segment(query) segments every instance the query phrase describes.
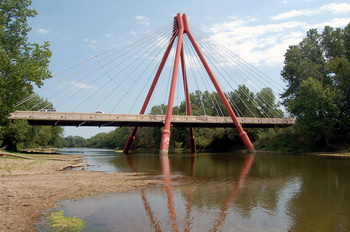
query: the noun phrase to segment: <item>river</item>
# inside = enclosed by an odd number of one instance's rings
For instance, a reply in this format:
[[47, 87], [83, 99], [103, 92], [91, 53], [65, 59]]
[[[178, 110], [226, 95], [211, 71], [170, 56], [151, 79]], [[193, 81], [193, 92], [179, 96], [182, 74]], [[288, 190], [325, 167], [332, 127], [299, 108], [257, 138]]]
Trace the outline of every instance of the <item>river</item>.
[[187, 154], [170, 154], [166, 156], [161, 156], [157, 154], [135, 153], [128, 156], [111, 150], [95, 149], [61, 149], [62, 154], [84, 154], [91, 170], [109, 172], [134, 172], [147, 173], [153, 178], [160, 178], [164, 184], [126, 193], [103, 194], [93, 197], [71, 201], [63, 201], [57, 209], [66, 211], [66, 216], [81, 218], [87, 222], [86, 227], [83, 231], [319, 231], [350, 231], [350, 159], [322, 157], [301, 155], [263, 154], [220, 153], [204, 153], [195, 155]]

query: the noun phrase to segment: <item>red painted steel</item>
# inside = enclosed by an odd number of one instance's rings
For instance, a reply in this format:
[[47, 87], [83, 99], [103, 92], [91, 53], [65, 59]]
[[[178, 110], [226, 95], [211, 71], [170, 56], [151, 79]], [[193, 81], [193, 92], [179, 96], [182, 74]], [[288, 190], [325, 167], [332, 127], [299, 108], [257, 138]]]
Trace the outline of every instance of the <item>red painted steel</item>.
[[[164, 54], [155, 76], [148, 93], [143, 105], [140, 111], [140, 114], [144, 114], [146, 110], [152, 95], [157, 84], [162, 71], [170, 52], [175, 40], [176, 35], [174, 30], [174, 33], [166, 50]], [[132, 144], [135, 139], [135, 137], [138, 127], [134, 127], [126, 143], [123, 151], [126, 155], [130, 153], [130, 149]]]
[[165, 121], [164, 128], [162, 132], [160, 148], [160, 154], [168, 154], [169, 147], [170, 141], [170, 130], [172, 117], [172, 113], [175, 93], [176, 87], [177, 78], [180, 59], [181, 50], [183, 42], [183, 35], [184, 29], [181, 14], [178, 14], [176, 18], [178, 30], [178, 35], [177, 46], [176, 50], [173, 70], [169, 96]]
[[[188, 115], [192, 115], [192, 111], [191, 107], [189, 89], [188, 91], [188, 86], [187, 77], [185, 60], [184, 55], [184, 50], [182, 45], [181, 54], [181, 61], [182, 73], [183, 77], [184, 91], [186, 102], [186, 114]], [[189, 137], [190, 149], [191, 153], [196, 153], [196, 147], [194, 133], [192, 126], [189, 129]]]
[[249, 138], [247, 134], [243, 129], [237, 118], [228, 101], [217, 80], [209, 66], [193, 36], [189, 29], [188, 20], [187, 21], [187, 17], [184, 13], [183, 18], [183, 20], [185, 29], [185, 33], [186, 33], [196, 51], [196, 52], [200, 59], [207, 72], [217, 91], [227, 110], [235, 125], [240, 137], [248, 152], [255, 152], [255, 151], [254, 147]]
[[[209, 66], [193, 36], [189, 28], [188, 20], [186, 14], [181, 15], [179, 12], [174, 19], [174, 26], [173, 35], [161, 62], [144, 103], [142, 108], [140, 114], [144, 114], [164, 66], [175, 40], [177, 36], [177, 45], [176, 50], [171, 84], [165, 121], [161, 139], [160, 150], [160, 154], [168, 154], [170, 139], [170, 130], [172, 118], [172, 113], [177, 79], [180, 60], [181, 62], [184, 84], [184, 88], [186, 99], [186, 109], [187, 115], [192, 115], [187, 80], [185, 61], [183, 51], [183, 36], [186, 32], [189, 38], [209, 76], [235, 125], [240, 137], [248, 152], [254, 152], [255, 150], [247, 134], [243, 129], [228, 101], [217, 80]], [[128, 154], [133, 141], [134, 141], [137, 128], [136, 126], [131, 133], [124, 148], [124, 153]], [[193, 128], [189, 128], [189, 132], [191, 152], [195, 154], [195, 140], [193, 132]]]

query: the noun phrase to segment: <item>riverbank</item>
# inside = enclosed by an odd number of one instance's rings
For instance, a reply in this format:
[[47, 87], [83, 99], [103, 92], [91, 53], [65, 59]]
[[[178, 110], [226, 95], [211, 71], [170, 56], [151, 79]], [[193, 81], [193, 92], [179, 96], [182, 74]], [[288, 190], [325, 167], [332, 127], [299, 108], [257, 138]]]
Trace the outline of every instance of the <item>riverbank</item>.
[[153, 184], [157, 184], [160, 182], [148, 176], [134, 173], [109, 173], [86, 171], [81, 170], [88, 168], [86, 164], [78, 169], [72, 170], [62, 169], [65, 167], [83, 162], [83, 156], [65, 155], [46, 155], [20, 154], [28, 159], [4, 155], [0, 157], [0, 231], [35, 231], [35, 223], [39, 222], [39, 218], [46, 210], [54, 207], [56, 203], [64, 199], [73, 199], [82, 198], [105, 192], [123, 192], [130, 191]]

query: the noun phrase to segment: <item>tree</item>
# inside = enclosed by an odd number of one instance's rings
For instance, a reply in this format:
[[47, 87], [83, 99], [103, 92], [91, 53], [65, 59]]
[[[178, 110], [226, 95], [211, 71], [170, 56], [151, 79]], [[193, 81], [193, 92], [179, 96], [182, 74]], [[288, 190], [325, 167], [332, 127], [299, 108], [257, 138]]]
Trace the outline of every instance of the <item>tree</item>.
[[259, 117], [272, 117], [270, 118], [277, 117], [283, 117], [283, 115], [284, 115], [282, 110], [278, 109], [278, 105], [276, 102], [276, 98], [271, 88], [267, 87], [268, 88], [263, 88], [261, 91], [256, 94], [256, 99], [255, 101], [258, 108], [258, 113]]
[[228, 93], [230, 99], [232, 107], [238, 116], [245, 117], [254, 117], [258, 116], [257, 112], [257, 108], [255, 100], [255, 94], [249, 90], [249, 88], [245, 85], [239, 85], [237, 90], [235, 90], [232, 92]]
[[333, 83], [335, 87], [339, 92], [339, 99], [338, 106], [340, 110], [340, 118], [339, 118], [342, 123], [341, 129], [345, 132], [350, 130], [350, 63], [348, 59], [344, 57], [336, 57], [329, 61], [327, 67], [333, 79]]
[[312, 29], [307, 32], [307, 37], [304, 39], [297, 45], [290, 46], [285, 55], [284, 67], [281, 73], [282, 78], [287, 82], [287, 87], [286, 91], [282, 94], [283, 102], [287, 107], [290, 100], [296, 97], [299, 90], [301, 81], [305, 80], [309, 77], [317, 78], [319, 80], [324, 82], [327, 76], [325, 72], [325, 60], [323, 54], [322, 48], [319, 42], [321, 36], [318, 34], [316, 29]]
[[34, 43], [29, 43], [27, 35], [31, 29], [26, 22], [28, 18], [36, 16], [37, 12], [28, 8], [31, 4], [31, 0], [1, 0], [0, 4], [0, 90], [0, 140], [6, 145], [10, 138], [9, 132], [8, 128], [14, 126], [7, 118], [10, 112], [14, 111], [14, 104], [26, 96], [33, 92], [33, 85], [40, 87], [44, 80], [51, 77], [50, 72], [48, 69], [49, 59], [51, 55], [48, 41], [41, 45]]
[[309, 136], [312, 140], [321, 141], [321, 143], [324, 141], [326, 145], [326, 149], [330, 147], [330, 139], [334, 132], [334, 128], [338, 121], [340, 110], [336, 103], [339, 95], [336, 90], [328, 86], [323, 86], [321, 82], [314, 78], [309, 78], [301, 82], [300, 87], [300, 92], [297, 98], [290, 101], [289, 109], [297, 118], [298, 122]]
[[298, 125], [303, 131], [303, 136], [307, 136], [311, 141], [312, 147], [321, 143], [326, 144], [326, 148], [331, 147], [331, 139], [339, 137], [345, 138], [345, 143], [349, 136], [350, 124], [350, 64], [349, 60], [350, 48], [350, 23], [343, 29], [326, 26], [320, 35], [316, 29], [312, 29], [307, 32], [307, 36], [297, 45], [290, 46], [285, 55], [285, 64], [281, 73], [282, 77], [287, 83], [287, 90], [282, 94], [283, 102], [289, 112], [298, 119]]

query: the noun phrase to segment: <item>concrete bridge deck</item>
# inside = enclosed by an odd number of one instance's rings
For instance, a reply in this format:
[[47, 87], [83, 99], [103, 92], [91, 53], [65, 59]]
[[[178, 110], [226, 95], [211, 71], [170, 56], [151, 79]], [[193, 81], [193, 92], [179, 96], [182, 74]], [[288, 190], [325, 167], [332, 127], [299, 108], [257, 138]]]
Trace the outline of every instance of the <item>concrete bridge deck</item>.
[[[161, 127], [164, 125], [165, 115], [144, 115], [122, 114], [92, 113], [51, 112], [28, 111], [17, 111], [10, 114], [9, 119], [23, 119], [28, 120], [29, 124], [34, 125], [59, 126], [93, 126], [104, 127], [108, 126], [113, 127], [132, 127], [136, 126], [145, 127]], [[172, 122], [172, 126], [177, 127], [234, 127], [233, 120], [229, 117], [197, 116], [173, 115]], [[239, 122], [246, 128], [261, 128], [288, 127], [295, 123], [295, 119], [291, 118], [262, 118], [238, 117]]]

